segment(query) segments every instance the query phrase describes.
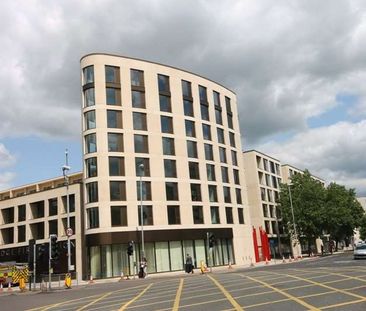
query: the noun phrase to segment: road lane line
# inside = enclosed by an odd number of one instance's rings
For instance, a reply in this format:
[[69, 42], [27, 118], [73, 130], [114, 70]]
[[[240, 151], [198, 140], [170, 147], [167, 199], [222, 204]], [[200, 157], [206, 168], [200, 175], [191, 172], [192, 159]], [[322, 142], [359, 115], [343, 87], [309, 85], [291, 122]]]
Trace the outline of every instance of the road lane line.
[[120, 307], [119, 311], [123, 311], [124, 310], [131, 304], [143, 295], [153, 284], [154, 283], [152, 283], [148, 285], [142, 292], [132, 299], [122, 306]]
[[114, 291], [113, 292], [109, 292], [101, 296], [97, 299], [96, 299], [80, 308], [75, 311], [79, 311], [83, 310], [88, 307], [99, 301], [112, 294]]
[[276, 288], [269, 284], [263, 281], [250, 277], [251, 276], [242, 275], [242, 276], [254, 281], [255, 281], [263, 285], [264, 286], [269, 288], [276, 292], [277, 292], [298, 303], [302, 305], [311, 310], [321, 310], [314, 306], [309, 304], [302, 300], [277, 288]]
[[325, 310], [330, 308], [339, 307], [347, 305], [361, 303], [361, 302], [365, 302], [365, 300], [363, 299], [359, 299], [361, 300], [356, 300], [347, 302], [339, 303], [338, 304], [330, 305], [323, 307], [319, 308], [322, 310]]
[[237, 311], [239, 310], [243, 311], [243, 309], [231, 295], [216, 279], [209, 275], [207, 275], [215, 284], [223, 293], [225, 296], [230, 302]]
[[176, 295], [172, 311], [177, 311], [179, 309], [179, 305], [182, 291], [183, 287], [184, 279], [182, 278], [181, 277], [178, 289]]

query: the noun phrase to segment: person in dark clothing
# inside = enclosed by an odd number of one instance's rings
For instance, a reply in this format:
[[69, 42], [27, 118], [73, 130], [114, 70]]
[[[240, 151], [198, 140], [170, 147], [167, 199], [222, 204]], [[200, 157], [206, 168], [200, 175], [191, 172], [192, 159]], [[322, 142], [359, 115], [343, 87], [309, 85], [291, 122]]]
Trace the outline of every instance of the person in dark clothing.
[[193, 262], [192, 258], [188, 253], [186, 256], [185, 271], [187, 273], [193, 273]]

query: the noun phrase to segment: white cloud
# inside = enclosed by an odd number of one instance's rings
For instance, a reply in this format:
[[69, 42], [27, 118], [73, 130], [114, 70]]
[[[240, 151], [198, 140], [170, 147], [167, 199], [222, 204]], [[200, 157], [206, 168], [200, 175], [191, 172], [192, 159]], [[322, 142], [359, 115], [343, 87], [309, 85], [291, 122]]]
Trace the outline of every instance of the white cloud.
[[14, 156], [8, 151], [4, 145], [5, 144], [0, 143], [0, 169], [3, 168], [5, 168], [11, 166], [15, 164], [16, 160], [15, 156]]
[[1, 173], [0, 171], [0, 189], [8, 189], [12, 187], [13, 185], [12, 183], [15, 178], [15, 173], [11, 172], [7, 172]]

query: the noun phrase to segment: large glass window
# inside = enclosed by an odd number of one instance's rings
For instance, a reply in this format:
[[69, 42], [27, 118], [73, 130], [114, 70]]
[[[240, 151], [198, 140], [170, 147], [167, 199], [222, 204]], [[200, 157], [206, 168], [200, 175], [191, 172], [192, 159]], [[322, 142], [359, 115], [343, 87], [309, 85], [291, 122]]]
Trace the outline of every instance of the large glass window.
[[215, 172], [215, 165], [211, 164], [206, 164], [207, 177], [208, 181], [216, 181]]
[[92, 153], [97, 151], [96, 138], [96, 134], [94, 133], [90, 134], [85, 136], [85, 143], [86, 153]]
[[194, 117], [194, 113], [193, 102], [189, 100], [183, 100], [184, 108], [184, 115], [187, 116]]
[[174, 142], [174, 138], [167, 137], [163, 137], [162, 139], [163, 149], [163, 154], [166, 155], [175, 155], [175, 149]]
[[89, 88], [84, 91], [84, 106], [87, 107], [94, 106], [95, 104], [95, 97], [94, 88]]
[[237, 155], [236, 151], [232, 150], [231, 151], [232, 161], [232, 165], [234, 166], [238, 166]]
[[110, 200], [113, 201], [125, 201], [126, 199], [126, 186], [125, 181], [110, 181]]
[[225, 207], [226, 215], [226, 220], [227, 224], [231, 224], [235, 223], [233, 221], [233, 216], [232, 207]]
[[155, 247], [156, 267], [156, 272], [170, 271], [169, 258], [169, 251], [168, 242], [155, 242]]
[[[150, 169], [149, 158], [142, 158], [139, 157], [135, 158], [135, 166], [136, 176], [150, 176]], [[141, 169], [141, 165], [143, 165], [143, 169]]]
[[132, 107], [137, 108], [145, 108], [145, 93], [141, 91], [137, 91], [133, 90], [131, 91], [132, 101]]
[[146, 113], [133, 112], [133, 126], [134, 130], [147, 130]]
[[204, 144], [205, 158], [206, 160], [213, 161], [214, 159], [213, 153], [213, 149], [212, 145], [208, 144]]
[[144, 72], [140, 70], [131, 69], [130, 71], [131, 79], [131, 84], [132, 86], [143, 87], [144, 85]]
[[111, 152], [123, 152], [124, 149], [123, 144], [123, 134], [119, 133], [108, 133], [108, 151]]
[[177, 201], [179, 200], [178, 189], [178, 183], [174, 182], [167, 182], [165, 183], [166, 193], [166, 199], [169, 201]]
[[[153, 225], [153, 209], [152, 205], [143, 205], [142, 207], [142, 211], [143, 225]], [[141, 206], [138, 206], [138, 212], [139, 226], [141, 226]]]
[[142, 186], [142, 200], [146, 201], [149, 200], [149, 201], [152, 200], [151, 186], [151, 182], [149, 181], [142, 181], [140, 184], [140, 180], [136, 182], [137, 196], [137, 200], [141, 201], [141, 190], [140, 186]]
[[[52, 198], [48, 200], [49, 206], [49, 211], [48, 216], [53, 216], [58, 214], [58, 202], [57, 198]], [[19, 209], [18, 212], [18, 221], [20, 221], [19, 218]], [[24, 211], [24, 218], [25, 216], [25, 209]], [[25, 205], [24, 206], [25, 208]]]
[[173, 118], [171, 117], [165, 116], [161, 116], [161, 132], [164, 133], [173, 133]]
[[182, 81], [182, 93], [184, 97], [192, 97], [191, 87], [191, 83], [187, 81], [183, 80]]
[[208, 185], [209, 199], [210, 202], [216, 202], [218, 201], [217, 194], [217, 187], [214, 185]]
[[222, 182], [225, 183], [229, 183], [229, 181], [228, 168], [226, 167], [221, 167], [222, 178]]
[[94, 207], [87, 209], [87, 225], [88, 229], [98, 228], [99, 226], [99, 211], [98, 207]]
[[125, 175], [125, 171], [124, 158], [122, 157], [109, 157], [109, 175], [112, 176], [123, 176]]
[[199, 86], [199, 94], [200, 102], [203, 103], [207, 103], [207, 91], [206, 87], [204, 87], [200, 85]]
[[169, 79], [169, 77], [165, 75], [158, 74], [158, 86], [159, 92], [170, 92]]
[[224, 202], [227, 203], [231, 203], [231, 196], [230, 187], [223, 187], [224, 197]]
[[185, 126], [186, 136], [191, 137], [196, 137], [195, 126], [195, 122], [193, 122], [195, 121], [185, 120]]
[[172, 271], [179, 270], [183, 269], [184, 264], [183, 266], [182, 246], [182, 242], [180, 241], [169, 241], [170, 250], [171, 268]]
[[234, 182], [235, 184], [240, 185], [239, 171], [235, 169], [233, 170]]
[[148, 136], [146, 135], [139, 135], [135, 134], [134, 137], [134, 148], [136, 153], [147, 153], [149, 152], [148, 143]]
[[191, 186], [191, 200], [194, 201], [202, 201], [201, 191], [201, 187], [200, 184], [193, 184], [189, 185]]
[[180, 210], [179, 206], [175, 205], [169, 205], [167, 206], [168, 220], [168, 224], [171, 225], [179, 224], [181, 223], [180, 218]]
[[111, 66], [105, 66], [105, 79], [106, 83], [120, 83], [120, 80], [119, 67]]
[[198, 158], [197, 145], [197, 143], [193, 141], [187, 141], [187, 151], [188, 157], [193, 158]]
[[220, 218], [219, 211], [219, 207], [215, 206], [211, 206], [210, 210], [211, 212], [211, 223], [214, 224], [220, 224]]
[[[26, 219], [26, 205], [24, 204], [18, 206], [18, 222], [25, 221]], [[56, 210], [57, 208], [57, 198], [56, 200]], [[57, 210], [56, 213], [57, 215]]]
[[224, 147], [219, 147], [220, 162], [223, 163], [227, 163], [226, 150]]
[[244, 212], [243, 208], [238, 208], [238, 216], [239, 224], [243, 224], [245, 223], [244, 218]]
[[[17, 227], [18, 231], [18, 243], [27, 241], [26, 240], [26, 226], [24, 225]], [[54, 227], [51, 224], [52, 221], [49, 222], [50, 231], [49, 229], [50, 233], [54, 230], [50, 230]], [[56, 222], [56, 227], [57, 225], [57, 220], [53, 221]], [[56, 229], [56, 233], [57, 235], [57, 231]]]
[[187, 163], [189, 164], [189, 171], [190, 179], [200, 179], [199, 170], [199, 163], [195, 162], [191, 162]]
[[201, 119], [204, 120], [209, 121], [209, 109], [208, 105], [201, 103], [200, 105], [201, 115]]
[[204, 223], [203, 208], [202, 206], [193, 206], [192, 208], [193, 216], [193, 220], [194, 224], [202, 224]]
[[93, 157], [85, 160], [86, 168], [86, 176], [87, 178], [96, 177], [97, 175], [97, 157]]
[[96, 121], [95, 114], [95, 110], [90, 110], [92, 111], [89, 111], [84, 114], [85, 118], [85, 128], [86, 130], [93, 129], [96, 127]]
[[96, 182], [90, 182], [92, 183], [87, 183], [86, 185], [87, 203], [97, 202], [98, 200], [98, 183]]
[[235, 134], [231, 132], [229, 132], [230, 145], [233, 147], [236, 147], [235, 140]]
[[221, 107], [220, 100], [220, 93], [219, 93], [215, 91], [213, 91], [213, 95], [214, 103], [215, 107]]
[[224, 124], [223, 123], [222, 118], [222, 113], [221, 108], [215, 107], [215, 115], [216, 123], [220, 125]]
[[209, 140], [213, 139], [211, 137], [211, 129], [210, 125], [206, 124], [202, 124], [203, 137], [205, 140]]
[[242, 204], [242, 200], [241, 189], [237, 188], [235, 189], [236, 195], [236, 200], [237, 204]]
[[122, 113], [121, 111], [113, 110], [107, 110], [107, 127], [110, 128], [122, 128]]
[[112, 88], [107, 87], [106, 90], [106, 104], [109, 105], [121, 105], [121, 102], [120, 89]]
[[165, 177], [171, 177], [175, 178], [177, 177], [176, 166], [176, 160], [164, 159], [164, 165]]
[[171, 106], [171, 100], [169, 96], [159, 94], [159, 99], [160, 111], [166, 112], [170, 112], [172, 111]]
[[225, 144], [224, 134], [224, 130], [220, 128], [217, 128], [217, 133], [218, 143], [223, 144]]
[[125, 206], [111, 206], [111, 221], [112, 227], [117, 226], [127, 226], [127, 207]]
[[93, 66], [89, 66], [84, 68], [83, 69], [83, 81], [84, 85], [89, 83], [93, 83], [94, 81], [94, 68]]

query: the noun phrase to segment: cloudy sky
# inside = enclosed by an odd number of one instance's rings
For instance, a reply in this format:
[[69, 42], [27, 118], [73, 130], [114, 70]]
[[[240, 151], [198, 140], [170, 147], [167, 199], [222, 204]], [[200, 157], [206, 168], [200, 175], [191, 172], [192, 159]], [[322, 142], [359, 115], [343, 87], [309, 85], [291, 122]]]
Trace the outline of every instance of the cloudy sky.
[[64, 162], [64, 149], [69, 148], [72, 172], [81, 170], [79, 59], [85, 54], [93, 52], [105, 52], [145, 59], [171, 65], [197, 73], [224, 84], [237, 93], [243, 145], [245, 150], [256, 149], [301, 169], [307, 168], [315, 175], [356, 189], [359, 196], [366, 194], [366, 1], [303, 0], [273, 1], [211, 1], [105, 0], [51, 1], [14, 0], [0, 2], [0, 152], [0, 190], [62, 175], [61, 167]]

